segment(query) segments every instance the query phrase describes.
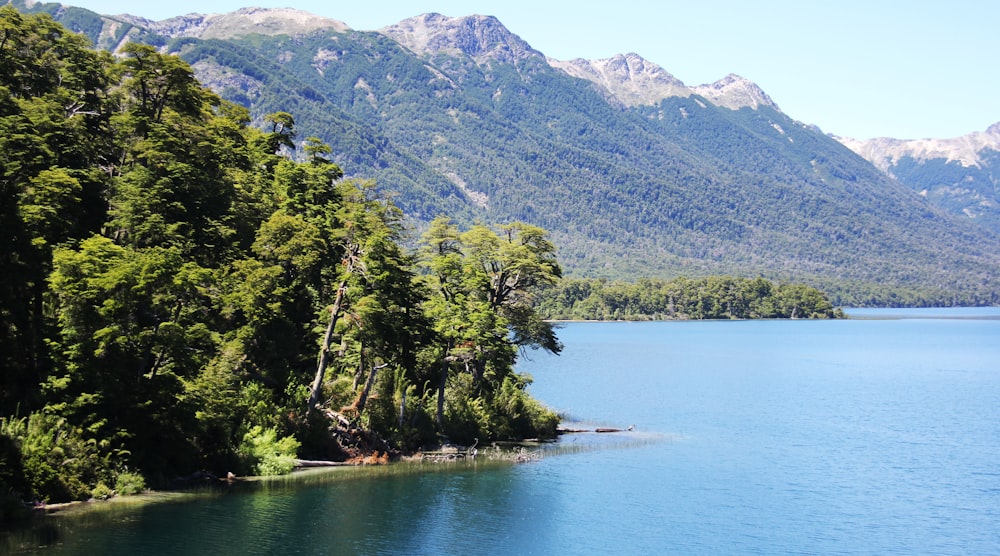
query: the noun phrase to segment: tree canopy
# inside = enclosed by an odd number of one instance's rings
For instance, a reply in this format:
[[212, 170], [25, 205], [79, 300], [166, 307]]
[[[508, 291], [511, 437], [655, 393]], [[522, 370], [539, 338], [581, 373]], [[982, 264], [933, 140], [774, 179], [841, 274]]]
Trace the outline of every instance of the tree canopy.
[[314, 136], [296, 143], [295, 118], [285, 111], [269, 115], [262, 130], [250, 126], [249, 112], [201, 87], [184, 61], [145, 45], [128, 44], [119, 59], [91, 50], [84, 39], [65, 31], [47, 15], [28, 16], [0, 7], [0, 182], [3, 279], [0, 291], [0, 377], [0, 443], [5, 517], [9, 498], [61, 501], [130, 490], [137, 484], [165, 485], [196, 470], [241, 474], [286, 472], [296, 457], [345, 460], [358, 452], [348, 429], [366, 430], [374, 445], [403, 451], [440, 443], [442, 436], [458, 440], [554, 436], [557, 417], [526, 395], [527, 378], [513, 371], [518, 346], [559, 350], [555, 336], [533, 309], [533, 296], [560, 276], [554, 248], [542, 229], [516, 222], [495, 230], [480, 226], [462, 232], [441, 221], [452, 243], [444, 247], [430, 234], [420, 254], [405, 249], [401, 211], [369, 182], [345, 179], [327, 144]]
[[704, 278], [680, 278], [668, 281], [645, 279], [633, 283], [613, 282], [597, 279], [565, 279], [544, 294], [537, 304], [538, 313], [548, 319], [569, 320], [670, 320], [802, 318], [809, 319], [842, 318], [842, 311], [835, 309], [825, 294], [814, 288], [800, 284], [778, 284], [763, 278], [737, 278], [729, 276], [713, 276]]

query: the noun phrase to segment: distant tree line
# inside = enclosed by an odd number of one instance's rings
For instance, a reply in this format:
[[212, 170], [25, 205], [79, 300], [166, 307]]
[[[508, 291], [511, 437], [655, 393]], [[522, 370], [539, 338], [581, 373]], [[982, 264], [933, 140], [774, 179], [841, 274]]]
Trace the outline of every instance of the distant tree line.
[[677, 278], [669, 281], [646, 279], [634, 283], [614, 282], [598, 279], [565, 279], [542, 296], [538, 303], [538, 310], [545, 318], [560, 320], [646, 320], [765, 319], [792, 318], [814, 319], [843, 318], [842, 312], [834, 307], [823, 293], [814, 288], [799, 284], [777, 284], [762, 278], [747, 279], [728, 276], [712, 276], [703, 278]]

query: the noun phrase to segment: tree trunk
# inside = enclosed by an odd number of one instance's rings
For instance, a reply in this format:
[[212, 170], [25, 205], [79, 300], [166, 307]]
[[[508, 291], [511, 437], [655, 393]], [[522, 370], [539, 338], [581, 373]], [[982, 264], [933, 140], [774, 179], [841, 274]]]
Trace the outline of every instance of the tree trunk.
[[443, 420], [445, 397], [445, 389], [448, 376], [449, 367], [448, 354], [451, 349], [451, 342], [449, 341], [446, 347], [442, 361], [441, 377], [439, 381], [438, 390], [437, 402], [436, 423], [439, 429], [443, 426]]
[[387, 362], [380, 365], [372, 365], [367, 379], [361, 394], [358, 399], [357, 406], [357, 411], [359, 420], [365, 408], [368, 397], [376, 377], [377, 371], [387, 366], [388, 366]]
[[364, 374], [364, 363], [365, 359], [364, 354], [364, 347], [362, 342], [359, 348], [359, 360], [352, 385], [352, 392], [356, 392]]
[[344, 295], [347, 285], [346, 279], [340, 283], [331, 312], [330, 319], [324, 337], [319, 355], [319, 359], [316, 373], [310, 389], [309, 397], [307, 403], [307, 412], [311, 412], [318, 403], [322, 384], [326, 369], [331, 358], [330, 349], [330, 344], [343, 301]]

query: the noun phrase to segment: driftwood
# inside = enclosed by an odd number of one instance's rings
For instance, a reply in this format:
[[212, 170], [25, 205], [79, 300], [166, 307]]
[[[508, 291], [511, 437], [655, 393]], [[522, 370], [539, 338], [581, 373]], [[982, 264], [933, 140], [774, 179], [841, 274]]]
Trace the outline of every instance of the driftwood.
[[423, 452], [419, 455], [421, 460], [436, 461], [446, 461], [467, 458], [475, 458], [478, 453], [477, 447], [479, 442], [477, 437], [473, 445], [467, 447], [447, 444], [442, 446], [440, 450]]
[[587, 429], [561, 428], [557, 429], [557, 434], [590, 433], [588, 432], [604, 433], [630, 432], [636, 428], [633, 424], [623, 429], [617, 428], [603, 428]]
[[451, 451], [426, 451], [419, 454], [421, 460], [433, 462], [452, 461], [466, 458], [467, 457], [475, 458], [475, 455], [471, 455], [467, 452]]
[[349, 466], [353, 466], [356, 464], [345, 462], [341, 462], [321, 460], [309, 460], [295, 459], [295, 468], [307, 468], [326, 467]]

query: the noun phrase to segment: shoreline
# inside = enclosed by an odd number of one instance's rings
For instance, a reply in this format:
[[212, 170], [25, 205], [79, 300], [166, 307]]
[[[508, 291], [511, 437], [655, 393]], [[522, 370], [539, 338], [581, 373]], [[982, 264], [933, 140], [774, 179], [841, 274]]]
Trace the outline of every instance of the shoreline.
[[[20, 529], [30, 529], [32, 524], [48, 517], [72, 516], [132, 509], [150, 504], [175, 503], [223, 494], [236, 489], [254, 490], [287, 487], [313, 483], [324, 483], [385, 475], [448, 471], [460, 467], [499, 467], [538, 461], [548, 454], [574, 453], [585, 449], [601, 449], [616, 445], [641, 444], [662, 440], [659, 434], [649, 438], [649, 433], [633, 438], [633, 427], [582, 427], [575, 428], [560, 428], [558, 438], [550, 440], [499, 441], [478, 449], [466, 447], [443, 446], [438, 450], [424, 450], [390, 459], [368, 456], [365, 461], [343, 462], [311, 460], [298, 460], [305, 463], [286, 475], [216, 477], [210, 474], [201, 474], [199, 482], [175, 489], [148, 490], [138, 494], [37, 505], [27, 508], [28, 516], [20, 520], [0, 522], [0, 534]], [[566, 435], [601, 438], [583, 445], [562, 445], [559, 438]], [[608, 437], [628, 435], [629, 439], [622, 443], [607, 442]]]

